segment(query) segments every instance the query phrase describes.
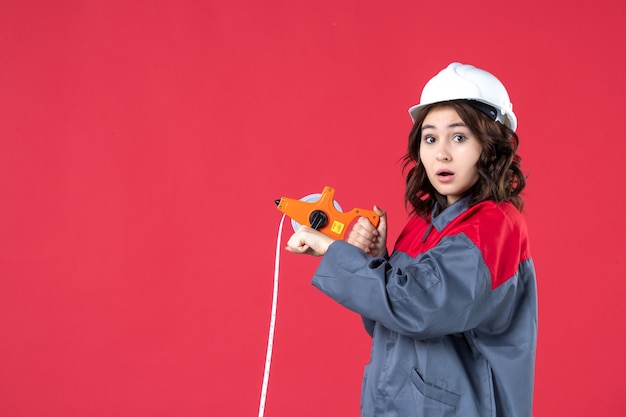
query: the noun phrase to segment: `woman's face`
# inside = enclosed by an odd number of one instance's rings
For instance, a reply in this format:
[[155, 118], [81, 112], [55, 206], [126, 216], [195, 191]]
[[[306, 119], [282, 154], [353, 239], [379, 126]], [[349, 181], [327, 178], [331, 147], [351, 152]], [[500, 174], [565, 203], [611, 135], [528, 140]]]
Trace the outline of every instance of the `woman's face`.
[[482, 151], [482, 145], [476, 137], [465, 124], [454, 109], [448, 106], [434, 107], [426, 116], [422, 124], [420, 150], [420, 160], [424, 167], [430, 182], [436, 190], [447, 198], [448, 205], [452, 204], [462, 197], [479, 179], [477, 163]]

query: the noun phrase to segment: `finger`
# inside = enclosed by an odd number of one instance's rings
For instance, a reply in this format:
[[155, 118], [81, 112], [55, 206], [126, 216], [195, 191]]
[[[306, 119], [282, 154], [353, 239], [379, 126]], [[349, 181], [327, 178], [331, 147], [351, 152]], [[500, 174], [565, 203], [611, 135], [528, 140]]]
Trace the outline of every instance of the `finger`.
[[367, 217], [360, 217], [357, 222], [363, 229], [367, 230], [370, 234], [377, 235], [378, 233], [376, 228]]
[[365, 239], [359, 234], [352, 231], [351, 231], [348, 236], [347, 243], [348, 243], [359, 248], [363, 250], [366, 250], [370, 245], [370, 241], [366, 239]]
[[378, 215], [379, 216], [379, 220], [378, 231], [386, 231], [387, 226], [387, 222], [386, 211], [382, 210], [378, 206], [374, 205], [374, 210]]
[[356, 245], [360, 247], [368, 247], [372, 244], [372, 240], [360, 234], [351, 232], [349, 235], [348, 242], [354, 245]]
[[357, 239], [362, 242], [369, 241], [376, 241], [377, 239], [378, 233], [376, 229], [374, 229], [367, 219], [363, 218], [362, 219], [369, 224], [366, 227], [362, 224], [357, 223], [353, 228], [350, 233], [354, 239]]
[[359, 234], [355, 232], [350, 232], [347, 242], [369, 253], [371, 249], [376, 248], [378, 240], [378, 238], [369, 234], [366, 236]]
[[308, 245], [306, 239], [306, 229], [301, 227], [290, 237], [287, 243], [286, 249], [290, 252], [300, 254], [305, 253], [308, 248]]
[[380, 217], [386, 217], [386, 211], [380, 208], [376, 205], [374, 205], [373, 209], [379, 216]]
[[372, 226], [370, 225], [368, 220], [364, 218], [359, 218], [359, 219], [354, 225], [352, 229], [352, 231], [359, 234], [364, 236], [368, 236], [372, 234], [374, 230]]
[[288, 251], [295, 254], [304, 254], [308, 251], [308, 247], [307, 245], [297, 246], [295, 247], [293, 246], [288, 245], [284, 248]]

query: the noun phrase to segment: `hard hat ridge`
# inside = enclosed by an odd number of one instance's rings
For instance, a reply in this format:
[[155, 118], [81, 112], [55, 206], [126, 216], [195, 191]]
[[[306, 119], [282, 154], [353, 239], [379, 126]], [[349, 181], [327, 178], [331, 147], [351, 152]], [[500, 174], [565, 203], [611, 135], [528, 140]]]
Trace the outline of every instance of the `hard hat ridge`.
[[410, 108], [409, 113], [414, 121], [418, 110], [426, 105], [453, 100], [468, 100], [483, 103], [492, 107], [498, 112], [495, 119], [485, 112], [485, 109], [477, 108], [495, 120], [514, 130], [517, 126], [517, 119], [512, 110], [512, 105], [507, 91], [503, 84], [494, 76], [488, 72], [470, 65], [453, 62], [428, 81], [424, 87], [420, 99], [420, 103]]

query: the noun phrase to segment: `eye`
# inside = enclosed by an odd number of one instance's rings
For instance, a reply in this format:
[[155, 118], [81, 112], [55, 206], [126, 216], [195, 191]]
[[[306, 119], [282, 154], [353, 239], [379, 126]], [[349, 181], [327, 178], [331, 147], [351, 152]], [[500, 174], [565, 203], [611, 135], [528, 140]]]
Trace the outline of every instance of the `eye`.
[[422, 140], [426, 143], [429, 144], [430, 144], [434, 143], [436, 139], [432, 136], [428, 135], [426, 136], [424, 136]]
[[453, 142], [459, 142], [457, 143], [463, 142], [467, 139], [464, 135], [456, 134], [458, 135], [454, 135], [452, 139]]

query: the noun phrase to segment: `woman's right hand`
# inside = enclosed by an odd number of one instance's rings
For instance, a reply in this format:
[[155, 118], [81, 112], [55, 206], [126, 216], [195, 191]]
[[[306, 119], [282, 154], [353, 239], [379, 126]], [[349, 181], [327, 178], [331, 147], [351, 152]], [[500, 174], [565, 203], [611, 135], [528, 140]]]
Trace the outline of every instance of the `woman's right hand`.
[[374, 211], [379, 215], [380, 219], [378, 227], [374, 227], [367, 217], [362, 217], [359, 218], [350, 232], [346, 241], [351, 244], [359, 248], [374, 257], [383, 256], [387, 252], [386, 243], [387, 225], [386, 216], [386, 212], [374, 205]]
[[328, 248], [334, 241], [333, 239], [312, 228], [302, 225], [301, 225], [295, 233], [290, 238], [285, 249], [290, 252], [297, 254], [306, 254], [316, 256], [323, 256], [326, 252]]

